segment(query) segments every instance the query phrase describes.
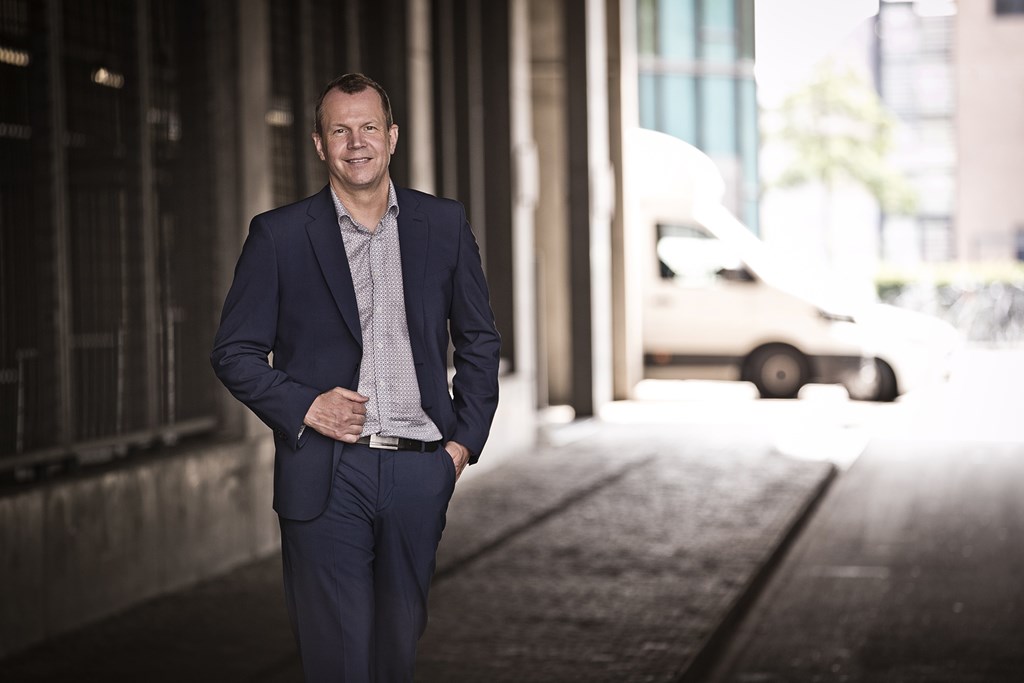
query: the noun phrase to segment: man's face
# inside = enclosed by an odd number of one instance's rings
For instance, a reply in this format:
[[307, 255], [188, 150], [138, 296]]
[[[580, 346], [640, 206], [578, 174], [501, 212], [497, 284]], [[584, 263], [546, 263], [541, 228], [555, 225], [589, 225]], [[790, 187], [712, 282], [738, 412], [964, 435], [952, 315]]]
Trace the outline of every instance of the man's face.
[[388, 165], [398, 140], [398, 125], [387, 128], [381, 100], [377, 92], [370, 87], [358, 93], [348, 94], [336, 89], [327, 94], [323, 102], [323, 114], [321, 122], [322, 137], [314, 133], [313, 138], [319, 157], [327, 163], [332, 185], [338, 194], [351, 196], [362, 191], [377, 189], [388, 180]]

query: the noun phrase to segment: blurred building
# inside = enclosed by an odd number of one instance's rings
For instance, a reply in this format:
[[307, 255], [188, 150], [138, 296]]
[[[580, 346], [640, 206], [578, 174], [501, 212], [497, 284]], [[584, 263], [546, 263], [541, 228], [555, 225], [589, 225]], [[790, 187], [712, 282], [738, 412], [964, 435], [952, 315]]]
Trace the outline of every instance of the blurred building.
[[1024, 57], [1024, 4], [1017, 0], [988, 0], [980, 2], [945, 0], [884, 0], [878, 16], [878, 55], [880, 90], [884, 100], [899, 119], [896, 162], [916, 189], [919, 203], [916, 215], [910, 217], [888, 216], [883, 217], [883, 256], [893, 262], [964, 260], [969, 261], [1024, 260], [1024, 198], [1017, 187], [1024, 172]]
[[957, 149], [958, 161], [957, 184], [957, 257], [966, 260], [1024, 260], [1024, 194], [1020, 189], [1024, 171], [1024, 19], [1024, 3], [1020, 0], [988, 0], [984, 2], [963, 0], [957, 3], [955, 52], [956, 62]]
[[754, 0], [637, 0], [637, 41], [639, 81], [639, 120], [641, 126], [670, 134], [690, 143], [710, 155], [723, 174], [727, 185], [726, 206], [757, 233], [759, 181], [758, 160], [758, 112], [754, 74]]
[[956, 88], [954, 74], [955, 5], [951, 2], [937, 3], [881, 2], [877, 19], [878, 51], [878, 87], [886, 106], [898, 119], [894, 143], [893, 163], [908, 180], [917, 197], [918, 205], [913, 216], [884, 215], [882, 219], [882, 257], [891, 263], [912, 263], [920, 261], [949, 261], [957, 251], [955, 230], [957, 157], [956, 150]]
[[[625, 0], [5, 0], [0, 6], [0, 548], [0, 655], [273, 550], [278, 536], [270, 502], [273, 445], [268, 430], [218, 386], [207, 361], [219, 312], [251, 215], [316, 192], [327, 179], [310, 143], [313, 104], [323, 83], [345, 71], [363, 71], [387, 87], [402, 135], [391, 169], [395, 182], [462, 200], [478, 237], [502, 339], [501, 405], [481, 468], [533, 445], [538, 408], [556, 402], [585, 417], [613, 396], [627, 394], [641, 351], [611, 332], [622, 328], [622, 254], [620, 131], [629, 121], [635, 68], [619, 36], [634, 36], [635, 6]], [[707, 34], [717, 53], [741, 50], [725, 27]], [[709, 97], [744, 91], [731, 75], [706, 87]], [[739, 144], [740, 94], [736, 95], [734, 131], [713, 134]]]

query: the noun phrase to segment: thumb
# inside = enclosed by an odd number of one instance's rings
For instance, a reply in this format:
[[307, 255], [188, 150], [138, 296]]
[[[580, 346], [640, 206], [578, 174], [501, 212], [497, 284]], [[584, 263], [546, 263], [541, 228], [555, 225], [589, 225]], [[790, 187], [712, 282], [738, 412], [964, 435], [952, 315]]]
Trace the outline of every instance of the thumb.
[[351, 401], [362, 403], [368, 401], [368, 397], [362, 395], [355, 391], [341, 387], [335, 387], [332, 391]]

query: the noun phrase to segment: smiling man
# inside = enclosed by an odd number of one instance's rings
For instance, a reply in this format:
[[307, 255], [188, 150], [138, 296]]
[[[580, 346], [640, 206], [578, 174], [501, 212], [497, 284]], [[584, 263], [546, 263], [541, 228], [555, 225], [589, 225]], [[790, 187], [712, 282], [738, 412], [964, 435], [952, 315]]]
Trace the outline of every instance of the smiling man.
[[[318, 195], [254, 217], [225, 304], [212, 355], [214, 370], [228, 389], [275, 432], [274, 506], [281, 524], [286, 603], [307, 681], [412, 681], [417, 640], [425, 629], [427, 596], [449, 500], [462, 470], [480, 457], [497, 404], [499, 345], [477, 246], [460, 203], [394, 186], [387, 170], [399, 138], [388, 98], [382, 87], [362, 74], [346, 74], [328, 84], [317, 102], [313, 142], [328, 171], [329, 183]], [[449, 393], [447, 359], [449, 340], [454, 347], [455, 373]]]

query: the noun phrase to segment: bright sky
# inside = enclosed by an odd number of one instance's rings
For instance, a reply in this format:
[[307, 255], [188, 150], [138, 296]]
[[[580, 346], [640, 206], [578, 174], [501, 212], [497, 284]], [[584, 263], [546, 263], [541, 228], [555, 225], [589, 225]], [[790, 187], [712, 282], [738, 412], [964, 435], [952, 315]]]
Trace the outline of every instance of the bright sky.
[[865, 20], [878, 12], [879, 0], [756, 0], [755, 8], [756, 60], [755, 72], [761, 101], [766, 104], [776, 103], [803, 81], [814, 64], [837, 47]]

